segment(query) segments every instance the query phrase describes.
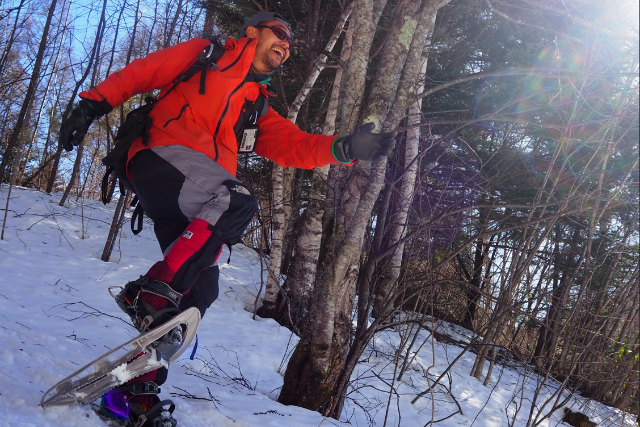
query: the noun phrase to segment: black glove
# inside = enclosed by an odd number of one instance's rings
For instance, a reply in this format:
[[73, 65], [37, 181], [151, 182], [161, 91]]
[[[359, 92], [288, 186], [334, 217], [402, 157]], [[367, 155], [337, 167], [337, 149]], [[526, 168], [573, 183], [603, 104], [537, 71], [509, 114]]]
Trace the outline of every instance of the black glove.
[[357, 159], [362, 160], [369, 160], [376, 162], [383, 160], [390, 154], [395, 144], [396, 132], [380, 133], [370, 133], [375, 127], [375, 123], [367, 123], [358, 127], [353, 133], [346, 136], [335, 141], [333, 146], [334, 154], [337, 160], [343, 163], [349, 163]]
[[67, 118], [62, 123], [59, 135], [59, 140], [65, 150], [70, 151], [76, 146], [80, 144], [94, 119], [108, 113], [113, 109], [109, 103], [105, 100], [99, 101], [88, 99], [82, 99]]

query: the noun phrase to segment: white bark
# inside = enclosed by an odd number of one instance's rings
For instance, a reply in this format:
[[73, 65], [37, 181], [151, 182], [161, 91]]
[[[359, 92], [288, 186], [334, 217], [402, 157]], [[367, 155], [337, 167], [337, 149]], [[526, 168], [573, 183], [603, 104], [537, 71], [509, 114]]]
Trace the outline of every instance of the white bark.
[[[404, 163], [407, 167], [403, 174], [397, 196], [397, 211], [389, 220], [387, 242], [392, 245], [399, 241], [392, 254], [385, 275], [382, 280], [381, 288], [387, 290], [391, 289], [397, 285], [400, 274], [402, 259], [404, 251], [404, 238], [406, 234], [408, 223], [409, 210], [412, 204], [414, 197], [416, 180], [419, 162], [415, 161], [419, 153], [420, 127], [414, 127], [406, 132]], [[408, 125], [419, 123], [421, 115], [421, 100], [409, 107], [409, 114]], [[427, 63], [425, 59], [422, 69], [422, 75], [426, 70]], [[384, 295], [385, 299], [389, 295]]]
[[270, 262], [267, 268], [268, 274], [265, 292], [265, 296], [263, 301], [265, 305], [274, 306], [280, 286], [280, 272], [282, 248], [285, 226], [284, 192], [283, 187], [284, 168], [280, 165], [274, 164], [272, 171], [273, 204], [272, 205], [272, 232], [270, 250]]
[[[386, 168], [386, 161], [376, 163], [360, 162], [355, 165], [351, 176], [348, 180], [342, 202], [342, 217], [339, 221], [339, 226], [344, 227], [346, 235], [340, 246], [338, 256], [342, 261], [336, 271], [336, 279], [345, 282], [349, 282], [356, 277], [366, 227], [370, 219], [373, 208], [383, 186]], [[363, 116], [362, 122], [375, 122], [378, 131], [391, 129], [390, 123], [385, 123], [385, 119], [396, 98], [401, 79], [405, 85], [408, 79], [402, 72], [411, 48], [416, 49], [414, 34], [419, 25], [415, 17], [420, 5], [418, 0], [404, 2], [402, 9], [398, 10], [381, 58], [381, 67], [376, 76]], [[351, 289], [342, 287], [336, 298], [345, 299]], [[424, 38], [420, 40], [419, 57], [421, 57]], [[413, 86], [416, 79], [416, 72], [408, 82]], [[346, 280], [347, 275], [350, 280]]]
[[[287, 209], [289, 209], [289, 219], [290, 215], [290, 207], [286, 201], [290, 199], [284, 196], [291, 193], [291, 185], [292, 179], [288, 180], [289, 186], [285, 185], [284, 176], [293, 174], [293, 167], [287, 171], [281, 166], [274, 163], [272, 175], [273, 195], [272, 237], [271, 237], [269, 271], [266, 287], [264, 303], [268, 305], [275, 305], [278, 292], [280, 285], [279, 280], [282, 261], [282, 251], [285, 232], [287, 228]], [[326, 56], [320, 55], [313, 68], [311, 73], [289, 109], [288, 119], [295, 123], [301, 106], [315, 83], [321, 71], [325, 68]], [[325, 48], [329, 52], [333, 49], [353, 8], [352, 4], [343, 12], [337, 25]]]
[[[292, 104], [287, 118], [294, 123], [296, 122], [299, 111], [310, 91], [313, 87], [322, 70], [324, 70], [326, 66], [327, 56], [321, 53], [315, 62], [309, 75], [303, 86], [298, 93]], [[325, 47], [325, 52], [331, 52], [333, 49], [340, 35], [343, 31], [344, 26], [353, 9], [353, 2], [344, 10], [338, 21], [333, 33]]]
[[[311, 350], [310, 363], [315, 371], [328, 373], [334, 375], [339, 372], [338, 366], [332, 365], [332, 358], [337, 357], [339, 361], [343, 356], [334, 345], [334, 327], [340, 314], [335, 308], [343, 306], [335, 303], [339, 300], [339, 294], [343, 293], [342, 288], [350, 288], [348, 281], [344, 280], [347, 267], [352, 264], [355, 249], [352, 245], [344, 246], [344, 228], [340, 223], [340, 217], [336, 217], [334, 209], [342, 211], [340, 199], [336, 199], [343, 184], [334, 185], [335, 179], [330, 178], [328, 211], [324, 221], [332, 224], [332, 230], [328, 230], [327, 247], [322, 248], [319, 262], [323, 264], [316, 281], [310, 327], [311, 332], [310, 343]], [[344, 70], [340, 92], [341, 107], [339, 113], [341, 130], [352, 130], [357, 122], [369, 59], [369, 54], [377, 22], [377, 10], [381, 10], [387, 0], [354, 0], [352, 49], [347, 70]], [[346, 167], [339, 166], [333, 168], [339, 176]], [[352, 249], [344, 254], [344, 249]]]
[[[404, 245], [402, 241], [406, 234], [409, 209], [413, 201], [418, 167], [418, 157], [420, 133], [420, 128], [416, 126], [407, 131], [404, 164], [407, 169], [405, 170], [398, 190], [397, 205], [397, 211], [391, 215], [387, 224], [383, 224], [386, 236], [384, 240], [390, 245], [398, 243], [385, 267], [385, 273], [378, 284], [375, 299], [375, 314], [384, 315], [391, 306], [395, 295], [390, 295], [398, 282], [404, 250]], [[429, 2], [422, 5], [422, 12], [416, 27], [416, 32], [409, 52], [396, 98], [390, 113], [386, 119], [386, 127], [393, 128], [397, 126], [401, 117], [397, 114], [412, 96], [424, 90], [424, 77], [427, 66], [427, 57], [424, 53], [425, 48], [430, 45], [434, 27], [437, 10], [431, 10]], [[419, 123], [421, 119], [421, 99], [409, 107], [407, 122], [408, 126]]]
[[[290, 271], [287, 284], [287, 291], [292, 305], [297, 305], [304, 312], [294, 315], [305, 317], [308, 299], [312, 292], [316, 274], [322, 236], [322, 219], [324, 212], [327, 187], [326, 183], [330, 166], [315, 168], [311, 186], [310, 202], [301, 220], [302, 224], [299, 235], [295, 244], [295, 256]], [[332, 135], [335, 130], [335, 122], [337, 114], [340, 89], [343, 71], [341, 67], [337, 67], [323, 131], [324, 135]], [[344, 62], [348, 61], [351, 49], [352, 32], [346, 31], [340, 58]]]

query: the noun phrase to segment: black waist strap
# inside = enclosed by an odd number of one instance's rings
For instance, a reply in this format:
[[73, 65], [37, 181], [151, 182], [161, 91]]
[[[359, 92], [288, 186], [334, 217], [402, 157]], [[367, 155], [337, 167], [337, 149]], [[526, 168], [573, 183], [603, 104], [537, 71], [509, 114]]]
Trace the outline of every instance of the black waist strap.
[[[142, 231], [143, 227], [143, 223], [144, 211], [141, 205], [138, 201], [137, 194], [131, 204], [136, 206], [132, 214], [131, 223], [131, 230], [134, 235], [138, 234]], [[137, 227], [135, 226], [137, 221]]]

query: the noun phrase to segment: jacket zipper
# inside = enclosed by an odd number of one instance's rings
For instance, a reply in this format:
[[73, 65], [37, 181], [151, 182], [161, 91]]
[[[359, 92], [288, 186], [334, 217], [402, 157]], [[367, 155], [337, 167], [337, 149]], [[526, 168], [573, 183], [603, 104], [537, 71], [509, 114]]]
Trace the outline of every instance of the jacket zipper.
[[189, 105], [188, 103], [184, 105], [183, 106], [178, 116], [174, 118], [169, 119], [164, 125], [163, 127], [167, 127], [168, 124], [172, 121], [180, 119], [182, 115], [186, 109]]
[[[221, 124], [224, 118], [229, 107], [231, 97], [244, 85], [245, 81], [243, 80], [230, 94], [228, 98], [226, 103], [225, 108], [219, 119], [213, 138], [215, 152], [215, 156], [214, 161], [218, 162], [217, 161], [219, 157], [219, 152], [216, 140]], [[247, 42], [238, 56], [231, 64], [220, 71], [220, 72], [224, 72], [236, 64], [240, 59], [244, 53], [249, 44], [253, 43], [253, 39]]]
[[227, 70], [236, 64], [240, 59], [244, 53], [249, 44], [253, 43], [253, 40], [249, 40], [251, 41], [247, 42], [238, 56], [232, 63], [220, 71], [221, 72], [223, 72]]
[[214, 161], [217, 161], [219, 156], [218, 148], [216, 140], [221, 124], [226, 114], [229, 107], [231, 97], [240, 89], [244, 86], [245, 82], [244, 79], [230, 94], [228, 98], [226, 103], [225, 108], [222, 113], [218, 122], [215, 132], [213, 136], [215, 152], [216, 153]]

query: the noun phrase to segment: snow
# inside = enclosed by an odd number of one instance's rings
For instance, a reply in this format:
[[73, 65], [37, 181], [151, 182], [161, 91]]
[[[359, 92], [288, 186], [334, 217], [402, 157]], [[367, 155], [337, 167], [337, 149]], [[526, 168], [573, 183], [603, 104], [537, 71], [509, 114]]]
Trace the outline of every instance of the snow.
[[[525, 370], [496, 365], [488, 387], [469, 375], [475, 355], [467, 351], [430, 394], [411, 404], [418, 393], [427, 389], [462, 351], [463, 347], [431, 340], [428, 331], [422, 331], [415, 348], [426, 341], [400, 382], [394, 381], [393, 355], [405, 330], [380, 333], [375, 337], [352, 376], [353, 385], [341, 421], [325, 419], [319, 413], [276, 402], [287, 361], [299, 338], [270, 319], [251, 320], [253, 304], [260, 285], [260, 261], [255, 251], [237, 244], [233, 249], [231, 264], [221, 264], [220, 297], [206, 313], [200, 325], [196, 360], [190, 360], [191, 348], [172, 364], [168, 381], [162, 387], [161, 397], [173, 399], [177, 407], [175, 415], [180, 427], [219, 426], [342, 426], [382, 426], [387, 416], [387, 426], [421, 426], [447, 417], [461, 408], [464, 415], [458, 413], [436, 424], [442, 427], [526, 426], [538, 378]], [[40, 408], [38, 404], [44, 391], [91, 360], [136, 335], [106, 289], [110, 286], [121, 286], [140, 275], [162, 255], [147, 221], [141, 235], [133, 236], [126, 225], [109, 263], [99, 261], [114, 209], [94, 201], [71, 201], [67, 207], [58, 206], [59, 194], [48, 195], [31, 189], [13, 188], [4, 239], [0, 244], [0, 427], [106, 426], [87, 406]], [[637, 426], [636, 418], [574, 394], [569, 406], [588, 415], [601, 426]], [[462, 343], [470, 341], [474, 334], [457, 326], [434, 320], [437, 330]], [[559, 385], [551, 380], [545, 384], [537, 403], [538, 410]], [[545, 427], [561, 425], [561, 410], [538, 425]], [[0, 202], [3, 215], [8, 189], [5, 185], [0, 191]], [[397, 394], [388, 395], [392, 382]]]

